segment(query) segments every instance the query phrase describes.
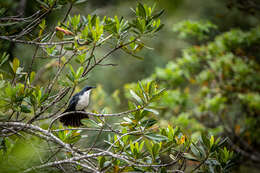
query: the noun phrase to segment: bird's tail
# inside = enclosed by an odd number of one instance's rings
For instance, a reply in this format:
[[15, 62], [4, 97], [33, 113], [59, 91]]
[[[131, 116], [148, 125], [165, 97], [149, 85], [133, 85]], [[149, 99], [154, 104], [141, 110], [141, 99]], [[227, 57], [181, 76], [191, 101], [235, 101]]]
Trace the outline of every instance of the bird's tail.
[[80, 113], [73, 113], [63, 116], [60, 118], [60, 122], [63, 123], [64, 126], [68, 126], [77, 127], [84, 125], [81, 123], [81, 119], [88, 118], [89, 118], [88, 115]]

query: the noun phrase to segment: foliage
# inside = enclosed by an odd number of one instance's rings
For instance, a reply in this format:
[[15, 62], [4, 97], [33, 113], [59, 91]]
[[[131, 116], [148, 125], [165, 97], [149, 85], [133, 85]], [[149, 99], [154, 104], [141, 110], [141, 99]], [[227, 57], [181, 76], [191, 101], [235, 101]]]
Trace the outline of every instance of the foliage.
[[[259, 113], [259, 89], [260, 83], [259, 72], [259, 59], [260, 27], [258, 26], [248, 31], [243, 31], [239, 29], [233, 29], [216, 36], [215, 40], [199, 46], [196, 45], [184, 50], [181, 57], [174, 61], [168, 63], [165, 68], [156, 68], [155, 73], [149, 78], [144, 80], [157, 80], [159, 85], [168, 89], [167, 94], [162, 97], [161, 101], [153, 105], [161, 107], [161, 115], [166, 119], [170, 119], [173, 124], [177, 124], [186, 129], [185, 131], [192, 135], [196, 140], [201, 132], [208, 132], [215, 135], [227, 136], [231, 139], [230, 143], [234, 149], [238, 152], [241, 157], [237, 161], [244, 163], [250, 163], [255, 162], [259, 163], [260, 159], [259, 154], [259, 138], [260, 130], [258, 125], [260, 120], [258, 115]], [[181, 33], [186, 35], [188, 30], [193, 30], [189, 33], [194, 33], [200, 38], [202, 33], [198, 31], [196, 27], [192, 29], [189, 25], [185, 25], [181, 24], [183, 28], [179, 28]], [[125, 87], [127, 88], [136, 86], [132, 84]], [[203, 28], [208, 26], [199, 26]]]
[[[32, 172], [38, 169], [49, 172], [67, 170], [71, 172], [91, 171], [96, 172], [126, 172], [130, 171], [141, 172], [165, 172], [170, 169], [182, 172], [186, 169], [186, 163], [192, 162], [195, 166], [188, 165], [188, 169], [194, 171], [201, 170], [213, 172], [227, 172], [232, 164], [233, 152], [224, 147], [226, 139], [217, 138], [205, 134], [199, 140], [192, 139], [177, 126], [159, 127], [156, 106], [161, 98], [167, 93], [165, 89], [160, 89], [155, 82], [151, 81], [144, 83], [140, 82], [136, 87], [128, 91], [130, 95], [128, 111], [118, 113], [108, 114], [100, 108], [96, 108], [91, 112], [81, 112], [92, 118], [83, 120], [84, 128], [69, 128], [65, 129], [55, 123], [57, 119], [64, 115], [63, 111], [72, 95], [90, 77], [90, 72], [98, 66], [110, 66], [114, 64], [103, 64], [106, 59], [117, 50], [121, 50], [137, 59], [141, 59], [137, 54], [145, 45], [143, 38], [151, 37], [163, 27], [159, 18], [164, 11], [156, 11], [155, 6], [151, 7], [139, 3], [134, 11], [135, 16], [131, 21], [124, 18], [92, 15], [85, 16], [79, 15], [69, 16], [70, 11], [73, 5], [83, 2], [82, 0], [37, 0], [39, 11], [27, 18], [6, 18], [6, 25], [17, 25], [8, 20], [23, 21], [18, 25], [17, 34], [1, 31], [1, 39], [11, 42], [33, 45], [34, 51], [29, 68], [25, 69], [19, 58], [9, 59], [8, 53], [1, 53], [0, 66], [5, 65], [5, 69], [1, 69], [0, 96], [0, 107], [1, 119], [0, 123], [1, 137], [0, 151], [1, 159], [0, 165], [2, 172]], [[57, 26], [51, 27], [46, 20], [48, 15], [57, 10], [62, 9], [65, 5], [69, 6], [63, 20], [57, 22]], [[42, 71], [52, 69], [55, 73], [48, 76], [50, 82], [39, 86]], [[222, 95], [218, 95], [213, 101], [209, 101], [209, 106], [218, 111], [218, 102], [225, 103], [227, 99], [222, 99]], [[32, 65], [41, 57], [47, 58], [47, 63], [34, 71]], [[109, 51], [101, 56], [96, 53], [96, 49], [101, 49], [110, 46]], [[105, 133], [109, 133], [102, 145], [97, 145], [98, 138]], [[93, 141], [88, 136], [90, 131], [98, 132]], [[176, 104], [182, 101], [184, 110], [186, 99], [175, 100]], [[117, 117], [116, 123], [112, 124], [108, 121], [113, 117]], [[170, 92], [170, 94], [182, 96], [177, 92]], [[119, 102], [116, 92], [113, 97]], [[91, 145], [85, 145], [86, 140]], [[14, 163], [11, 167], [9, 163]]]
[[189, 38], [196, 38], [201, 41], [208, 38], [208, 34], [209, 34], [211, 30], [216, 29], [217, 29], [217, 26], [208, 21], [207, 22], [199, 21], [183, 21], [175, 25], [173, 29], [175, 32], [179, 32], [179, 34], [180, 38], [184, 39]]

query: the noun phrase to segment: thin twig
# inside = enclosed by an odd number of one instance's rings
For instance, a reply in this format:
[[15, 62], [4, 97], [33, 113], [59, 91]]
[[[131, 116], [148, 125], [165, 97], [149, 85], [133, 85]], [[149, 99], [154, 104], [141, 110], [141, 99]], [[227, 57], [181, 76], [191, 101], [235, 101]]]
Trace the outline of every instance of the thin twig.
[[35, 59], [39, 48], [39, 45], [36, 45], [36, 46], [32, 59], [29, 69], [29, 70], [26, 77], [24, 87], [25, 90], [27, 86], [27, 82], [29, 78], [30, 80], [30, 74], [31, 76], [32, 69], [34, 62]]
[[124, 44], [118, 45], [120, 46], [117, 46], [106, 54], [101, 58], [97, 61], [90, 67], [89, 68], [84, 74], [85, 75], [89, 73], [95, 66], [99, 64], [104, 60], [109, 57], [112, 53], [119, 49], [123, 48], [123, 47], [128, 45], [136, 41], [137, 39], [137, 38], [133, 40]]
[[67, 11], [62, 22], [63, 24], [65, 22], [73, 6], [73, 3], [70, 3], [69, 9]]
[[47, 88], [47, 92], [49, 95], [54, 85], [58, 79], [59, 76], [61, 72], [70, 61], [75, 55], [74, 53], [70, 58], [68, 58], [61, 68], [60, 67], [56, 74], [54, 78], [50, 84]]
[[90, 57], [86, 66], [84, 69], [83, 74], [82, 72], [82, 77], [84, 77], [87, 73], [86, 72], [89, 67], [91, 60], [94, 55], [94, 51], [96, 47], [96, 45], [95, 43], [91, 51], [90, 56]]
[[100, 129], [98, 134], [95, 139], [90, 148], [87, 152], [88, 153], [90, 153], [92, 149], [93, 149], [97, 142], [99, 137], [100, 137], [101, 134], [103, 130], [104, 126], [104, 124]]

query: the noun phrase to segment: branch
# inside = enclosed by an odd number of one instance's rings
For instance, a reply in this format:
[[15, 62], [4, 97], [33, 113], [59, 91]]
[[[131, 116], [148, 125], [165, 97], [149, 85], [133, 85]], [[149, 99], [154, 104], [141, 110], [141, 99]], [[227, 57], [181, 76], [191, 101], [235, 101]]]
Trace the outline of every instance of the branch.
[[94, 116], [99, 117], [105, 117], [120, 116], [134, 112], [138, 111], [144, 108], [144, 106], [142, 106], [142, 107], [131, 110], [130, 110], [123, 112], [111, 114], [99, 114], [88, 112], [82, 111], [78, 111], [66, 112], [62, 114], [59, 115], [52, 120], [48, 129], [50, 131], [51, 128], [54, 122], [58, 119], [66, 115], [78, 113], [86, 115]]
[[[28, 172], [36, 169], [40, 169], [46, 167], [52, 166], [60, 164], [69, 163], [77, 164], [80, 163], [75, 161], [77, 161], [88, 158], [96, 158], [99, 156], [110, 156], [115, 158], [118, 159], [122, 160], [129, 164], [131, 166], [133, 165], [139, 167], [154, 167], [156, 168], [169, 166], [174, 164], [175, 163], [176, 163], [180, 160], [178, 159], [177, 159], [169, 163], [165, 164], [160, 164], [156, 165], [152, 164], [146, 164], [136, 163], [132, 161], [126, 156], [115, 154], [111, 152], [100, 150], [98, 150], [102, 152], [92, 154], [88, 154], [80, 156], [75, 157], [71, 157], [71, 158], [58, 161], [52, 162], [38, 166], [31, 168], [28, 169], [23, 172]], [[94, 170], [86, 165], [84, 165], [85, 168]], [[95, 170], [93, 171], [97, 172], [99, 171]]]
[[[78, 162], [76, 161], [80, 161], [84, 159], [92, 158], [96, 158], [99, 156], [110, 156], [114, 158], [122, 160], [129, 164], [130, 166], [147, 167], [152, 167], [156, 168], [168, 166], [172, 165], [178, 162], [178, 160], [182, 157], [178, 157], [181, 155], [177, 155], [178, 159], [166, 164], [157, 164], [159, 165], [152, 164], [148, 164], [136, 162], [134, 159], [124, 155], [117, 154], [110, 152], [107, 150], [105, 151], [100, 149], [96, 149], [100, 152], [92, 154], [89, 154], [78, 152], [74, 149], [72, 149], [70, 145], [63, 142], [58, 138], [51, 133], [39, 127], [34, 125], [17, 122], [0, 122], [0, 127], [2, 126], [6, 126], [16, 128], [23, 128], [25, 132], [26, 131], [27, 131], [31, 134], [35, 135], [43, 139], [48, 141], [52, 141], [58, 144], [74, 154], [77, 156], [75, 156], [70, 158], [45, 164], [31, 168], [28, 169], [23, 172], [28, 172], [37, 169], [39, 169], [56, 165], [61, 164], [69, 163], [76, 164], [81, 164], [81, 166], [92, 171], [97, 172], [97, 170], [96, 169], [89, 166]], [[131, 134], [139, 132], [140, 131], [135, 131], [137, 132], [131, 132], [122, 136]], [[36, 132], [39, 132], [43, 134], [40, 134], [40, 135]]]
[[98, 173], [100, 172], [92, 168], [85, 164], [79, 163], [81, 162], [74, 161], [71, 159], [67, 159], [65, 160], [56, 161], [45, 164], [38, 166], [33, 167], [25, 170], [25, 171], [22, 172], [24, 173], [29, 172], [37, 169], [41, 169], [47, 167], [51, 167], [56, 165], [65, 164], [74, 164], [79, 165], [83, 167]]
[[[0, 122], [0, 128], [1, 126], [6, 127], [6, 126], [8, 127], [19, 128], [17, 129], [22, 128], [25, 130], [25, 131], [29, 129], [33, 131], [41, 132], [43, 134], [50, 138], [58, 144], [62, 146], [66, 149], [74, 153], [76, 152], [70, 147], [70, 145], [65, 143], [51, 133], [46, 130], [43, 129], [37, 126], [35, 126], [31, 124], [27, 124], [19, 122]], [[44, 139], [46, 139], [45, 137]]]
[[18, 34], [13, 36], [10, 36], [17, 39], [24, 36], [25, 35], [29, 33], [37, 26], [38, 26], [38, 25], [45, 16], [52, 11], [53, 7], [51, 7], [51, 8], [47, 10], [47, 11], [42, 14], [28, 25]]
[[[61, 146], [65, 149], [72, 153], [72, 155], [76, 155], [78, 157], [82, 157], [82, 153], [76, 148], [72, 148], [69, 144], [67, 144], [62, 141], [57, 137], [50, 132], [39, 127], [31, 124], [27, 124], [19, 122], [0, 122], [0, 127], [12, 127], [16, 130], [17, 129], [18, 131], [22, 129], [24, 131], [39, 137], [47, 141], [51, 141]], [[96, 171], [94, 166], [88, 161], [87, 160], [83, 160], [87, 162], [88, 162], [89, 165], [92, 165], [93, 168], [90, 170], [92, 170]], [[39, 132], [43, 134], [39, 134], [36, 132]], [[85, 158], [80, 158], [83, 159]]]
[[22, 18], [23, 17], [13, 16], [4, 17], [0, 18], [0, 21], [4, 21], [8, 20], [15, 21], [20, 21], [27, 22], [31, 20], [29, 19], [31, 19], [38, 15], [41, 11], [42, 10], [39, 10], [32, 15], [28, 17]]
[[73, 41], [68, 41], [52, 42], [43, 42], [31, 41], [19, 40], [14, 38], [10, 38], [7, 36], [0, 36], [0, 39], [7, 40], [11, 42], [20, 43], [26, 44], [39, 45], [58, 45], [71, 44], [75, 42]]
[[[53, 132], [65, 131], [74, 130], [79, 130], [94, 131], [100, 131], [101, 129], [96, 128], [98, 129], [92, 128], [64, 128], [66, 129], [62, 129], [50, 130]], [[113, 132], [116, 133], [112, 130], [106, 129], [103, 129], [102, 132]], [[122, 134], [120, 132], [116, 132], [118, 134]]]

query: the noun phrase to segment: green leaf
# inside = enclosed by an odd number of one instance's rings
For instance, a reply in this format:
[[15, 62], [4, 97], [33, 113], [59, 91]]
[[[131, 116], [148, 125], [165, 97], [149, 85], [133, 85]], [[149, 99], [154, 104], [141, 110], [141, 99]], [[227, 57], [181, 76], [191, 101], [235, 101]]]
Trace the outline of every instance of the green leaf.
[[[56, 35], [61, 41], [63, 39], [65, 34], [63, 32], [59, 31], [58, 32], [57, 30]], [[66, 46], [66, 50], [69, 50], [67, 48]], [[72, 48], [72, 50], [73, 50], [73, 49]]]
[[30, 83], [32, 83], [35, 77], [35, 72], [33, 70], [30, 75]]
[[[129, 136], [130, 135], [125, 135], [125, 136], [121, 138], [124, 144], [126, 144], [128, 140]], [[125, 128], [123, 128], [122, 133], [122, 134], [126, 134], [127, 133], [127, 129]]]
[[214, 137], [215, 136], [211, 135], [210, 142], [210, 148], [213, 146], [214, 142]]
[[140, 104], [142, 104], [142, 99], [132, 90], [130, 90], [130, 93], [135, 100]]
[[145, 134], [146, 137], [152, 140], [160, 142], [161, 141], [165, 141], [169, 139], [165, 136], [158, 134], [152, 133], [148, 133], [150, 134]]
[[84, 119], [80, 121], [85, 125], [89, 127], [100, 127], [94, 120], [90, 119]]
[[74, 78], [77, 78], [77, 76], [72, 66], [69, 64], [70, 71]]
[[148, 93], [149, 91], [149, 96], [154, 94], [154, 93], [156, 89], [156, 82], [155, 81], [151, 81], [150, 83], [149, 81], [149, 89]]
[[145, 120], [141, 122], [141, 125], [147, 128], [148, 128], [152, 126], [157, 123], [157, 120], [152, 118], [152, 119]]
[[70, 18], [70, 21], [72, 26], [75, 32], [76, 31], [77, 31], [80, 21], [80, 15], [74, 15], [74, 17]]
[[97, 15], [95, 13], [92, 17], [91, 21], [90, 19], [91, 23], [91, 26], [95, 26], [96, 24]]
[[81, 66], [77, 71], [76, 73], [76, 77], [77, 79], [80, 78], [80, 77], [82, 74], [84, 70], [85, 69]]
[[137, 6], [138, 10], [138, 15], [144, 18], [146, 18], [146, 12], [144, 6], [140, 3], [139, 2]]
[[43, 31], [45, 29], [46, 25], [46, 20], [44, 18], [41, 23], [40, 22], [39, 26]]
[[146, 147], [151, 155], [152, 155], [153, 151], [152, 153], [152, 148], [154, 144], [153, 143], [153, 142], [146, 139], [145, 142]]
[[9, 56], [9, 54], [8, 54], [5, 52], [4, 52], [1, 57], [0, 60], [0, 66], [1, 66], [8, 60]]
[[159, 112], [157, 110], [149, 108], [145, 108], [143, 109], [149, 112], [152, 112], [154, 114], [159, 115]]
[[201, 158], [200, 152], [199, 151], [195, 146], [194, 144], [191, 144], [190, 148], [194, 156], [198, 157], [196, 158]]
[[230, 139], [227, 137], [225, 138], [218, 143], [217, 146], [220, 147], [221, 147]]
[[152, 18], [153, 19], [155, 19], [159, 17], [163, 14], [165, 10], [163, 9], [153, 15]]
[[84, 77], [82, 77], [78, 79], [78, 83], [80, 83], [88, 79], [88, 77], [86, 76]]
[[139, 147], [139, 152], [141, 152], [144, 144], [145, 142], [146, 141], [142, 141]]
[[183, 157], [189, 160], [196, 161], [200, 161], [195, 157], [193, 156], [189, 153], [183, 153]]
[[14, 73], [16, 73], [18, 68], [20, 64], [20, 62], [18, 58], [14, 58], [12, 64], [12, 68]]
[[141, 83], [139, 80], [138, 85], [142, 92], [145, 103], [147, 103], [148, 99], [148, 96], [146, 92], [143, 87], [142, 83]]
[[102, 168], [104, 167], [104, 164], [106, 160], [104, 156], [98, 156], [97, 159], [98, 159], [99, 167]]
[[209, 148], [210, 146], [210, 142], [206, 133], [202, 133], [201, 137], [204, 144], [206, 146]]
[[72, 144], [77, 142], [81, 139], [81, 135], [79, 134], [75, 136], [73, 136], [65, 140], [66, 143]]
[[160, 149], [161, 151], [161, 144], [163, 143], [159, 142], [161, 143], [155, 143], [152, 148], [154, 160], [155, 158], [156, 160], [156, 156], [160, 155], [159, 154]]
[[66, 77], [72, 82], [74, 82], [74, 77], [71, 73], [67, 73], [69, 74], [66, 74]]
[[154, 31], [152, 32], [157, 32], [163, 28], [164, 26], [164, 24], [162, 24]]
[[58, 53], [56, 49], [56, 45], [55, 45], [51, 47], [46, 47], [46, 52], [47, 50], [48, 55], [53, 56], [57, 54]]
[[[48, 93], [44, 93], [40, 100], [40, 103], [43, 103], [48, 99], [49, 95]], [[42, 92], [44, 92], [43, 89]]]
[[163, 89], [161, 90], [156, 94], [151, 97], [150, 102], [153, 102], [158, 100], [165, 94], [166, 90], [167, 89]]
[[134, 154], [134, 151], [135, 147], [132, 141], [130, 141], [130, 149], [133, 154]]
[[31, 111], [29, 106], [25, 105], [21, 105], [20, 108], [21, 108], [21, 112], [28, 113], [32, 112]]
[[206, 152], [203, 146], [195, 146], [199, 151], [203, 159], [207, 158], [206, 157]]

